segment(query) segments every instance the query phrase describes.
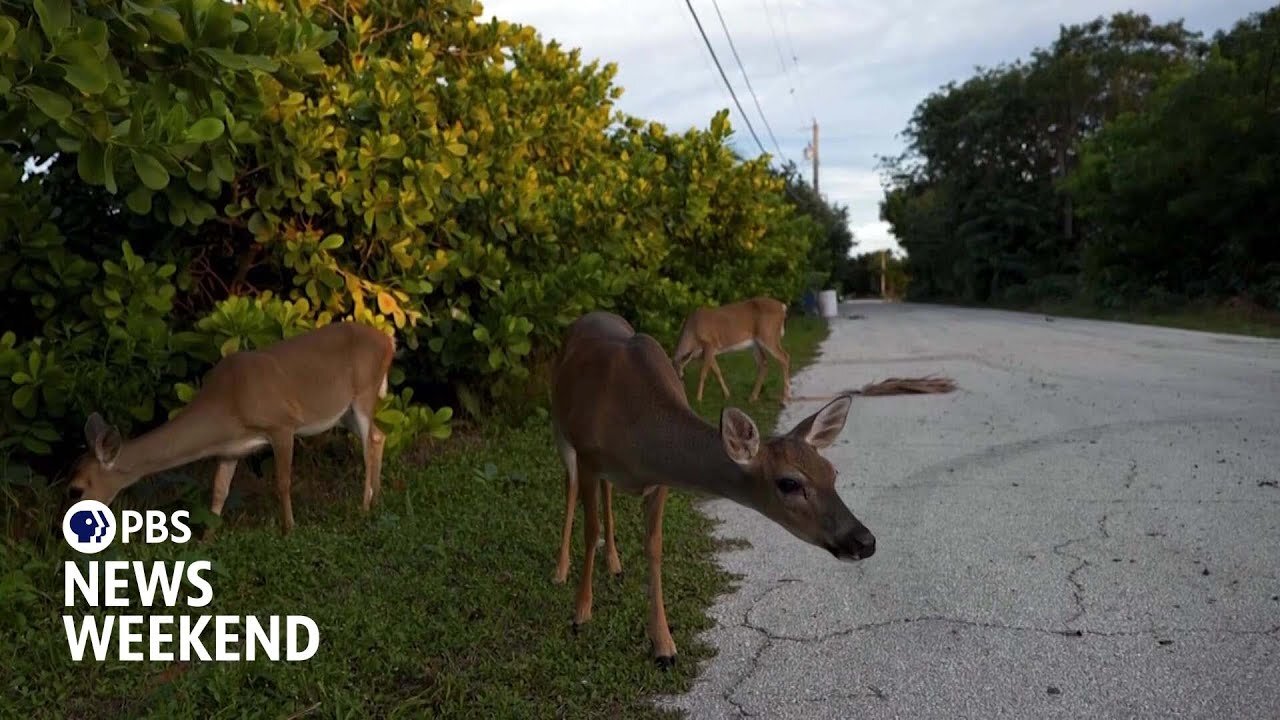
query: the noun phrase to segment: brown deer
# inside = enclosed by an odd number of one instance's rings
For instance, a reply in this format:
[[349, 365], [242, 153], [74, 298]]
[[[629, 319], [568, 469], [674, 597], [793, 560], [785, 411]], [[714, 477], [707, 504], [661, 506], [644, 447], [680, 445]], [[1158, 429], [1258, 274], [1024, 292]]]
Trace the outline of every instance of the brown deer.
[[213, 481], [211, 512], [220, 516], [239, 459], [268, 444], [273, 451], [283, 534], [294, 527], [290, 496], [294, 437], [319, 434], [341, 423], [359, 436], [364, 448], [365, 476], [363, 507], [367, 512], [380, 490], [380, 474], [385, 437], [373, 421], [377, 405], [387, 390], [387, 379], [395, 348], [393, 337], [376, 329], [355, 323], [333, 323], [258, 350], [235, 352], [223, 358], [208, 372], [198, 393], [172, 420], [128, 442], [96, 412], [90, 415], [84, 429], [90, 450], [76, 465], [69, 487], [73, 499], [93, 499], [109, 504], [119, 492], [149, 475], [206, 458], [218, 458]]
[[581, 493], [584, 510], [584, 560], [573, 622], [574, 630], [592, 618], [592, 579], [599, 529], [599, 505], [603, 499], [606, 559], [612, 573], [622, 572], [615, 544], [611, 496], [613, 483], [625, 492], [642, 495], [645, 516], [649, 606], [648, 633], [658, 665], [665, 668], [673, 665], [677, 653], [666, 620], [661, 581], [663, 507], [669, 487], [698, 491], [729, 499], [764, 515], [803, 540], [827, 550], [840, 559], [854, 561], [872, 556], [876, 538], [851, 512], [834, 489], [836, 469], [816, 451], [831, 445], [843, 428], [852, 396], [841, 395], [783, 435], [763, 440], [751, 418], [737, 408], [724, 408], [717, 429], [691, 410], [683, 385], [657, 340], [636, 332], [621, 316], [592, 311], [571, 324], [553, 370], [551, 414], [554, 438], [566, 469], [566, 513], [554, 583], [566, 581], [576, 497]]
[[787, 307], [784, 303], [767, 297], [758, 297], [713, 308], [699, 308], [692, 312], [684, 324], [671, 360], [682, 379], [686, 365], [695, 357], [703, 358], [696, 398], [701, 404], [708, 368], [714, 372], [726, 400], [730, 398], [730, 392], [716, 360], [717, 355], [752, 348], [757, 370], [757, 376], [749, 401], [757, 400], [767, 372], [766, 352], [777, 361], [782, 371], [783, 385], [782, 397], [784, 402], [790, 399], [789, 356], [782, 346]]

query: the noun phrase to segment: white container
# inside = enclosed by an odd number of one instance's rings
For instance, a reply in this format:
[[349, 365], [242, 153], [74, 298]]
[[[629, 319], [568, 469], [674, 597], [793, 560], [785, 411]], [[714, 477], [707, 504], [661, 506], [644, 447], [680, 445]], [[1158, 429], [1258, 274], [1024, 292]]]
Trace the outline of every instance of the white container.
[[837, 295], [835, 290], [824, 290], [819, 293], [818, 303], [821, 316], [825, 318], [833, 318], [838, 316]]

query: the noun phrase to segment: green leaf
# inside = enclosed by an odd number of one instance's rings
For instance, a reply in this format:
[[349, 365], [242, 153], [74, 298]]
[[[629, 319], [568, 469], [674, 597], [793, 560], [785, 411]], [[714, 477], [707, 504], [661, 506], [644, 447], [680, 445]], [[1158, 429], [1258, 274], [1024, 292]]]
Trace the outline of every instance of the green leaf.
[[39, 86], [31, 85], [25, 85], [22, 89], [30, 100], [46, 115], [56, 121], [60, 121], [70, 116], [72, 109], [72, 103], [61, 95]]
[[224, 67], [234, 70], [244, 70], [250, 68], [248, 63], [242, 56], [230, 51], [221, 48], [207, 47], [202, 47], [200, 51], [211, 58]]
[[103, 162], [102, 166], [103, 170], [103, 183], [108, 192], [114, 195], [117, 191], [117, 187], [114, 176], [114, 169], [113, 146], [107, 145], [104, 152]]
[[[186, 139], [191, 142], [209, 142], [218, 138], [224, 133], [224, 124], [220, 119], [212, 117], [205, 117], [192, 124], [188, 129], [186, 133]], [[229, 182], [232, 178], [225, 178]]]
[[[0, 55], [8, 50], [13, 44], [15, 40], [17, 32], [17, 25], [12, 19], [6, 16], [0, 16]], [[7, 85], [0, 85], [0, 91], [7, 91]], [[9, 82], [6, 78], [0, 77], [0, 81]]]
[[71, 9], [70, 0], [35, 0], [34, 5], [36, 12], [39, 17], [41, 26], [48, 38], [52, 40], [70, 25], [71, 17]]
[[325, 250], [334, 250], [339, 248], [344, 244], [344, 239], [341, 235], [335, 234], [331, 234], [324, 238], [320, 244], [320, 249]]
[[139, 185], [126, 196], [126, 204], [135, 213], [141, 215], [146, 215], [150, 213], [152, 208], [152, 191], [145, 186]]
[[157, 191], [162, 190], [169, 184], [170, 176], [161, 163], [153, 156], [147, 153], [131, 151], [134, 168], [142, 182], [149, 188]]
[[87, 94], [97, 94], [102, 92], [107, 88], [108, 80], [105, 65], [100, 63], [89, 63], [81, 64], [77, 63], [73, 65], [63, 65], [66, 81], [73, 85], [78, 89]]
[[14, 392], [11, 398], [11, 402], [14, 408], [21, 411], [28, 411], [33, 410], [33, 402], [35, 394], [35, 386], [29, 385], [24, 385]]
[[214, 155], [212, 167], [217, 177], [223, 181], [229, 183], [235, 179], [235, 168], [232, 160], [230, 156], [224, 153]]
[[169, 8], [157, 8], [148, 18], [147, 23], [157, 36], [171, 43], [181, 43], [186, 37], [185, 30], [177, 13]]
[[236, 352], [240, 349], [240, 339], [238, 336], [234, 336], [220, 344], [220, 354], [224, 357]]
[[466, 145], [461, 143], [451, 143], [446, 146], [446, 149], [455, 156], [463, 156], [467, 154], [468, 149]]
[[93, 185], [103, 185], [105, 181], [104, 162], [105, 158], [104, 147], [96, 142], [90, 140], [83, 143], [77, 158], [77, 168], [79, 176], [86, 182]]

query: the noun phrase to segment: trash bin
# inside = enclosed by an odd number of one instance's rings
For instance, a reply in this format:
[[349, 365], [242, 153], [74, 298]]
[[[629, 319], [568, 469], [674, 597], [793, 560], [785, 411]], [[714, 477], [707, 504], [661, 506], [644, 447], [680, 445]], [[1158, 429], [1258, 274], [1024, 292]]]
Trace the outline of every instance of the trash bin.
[[819, 295], [819, 305], [821, 316], [825, 318], [833, 318], [838, 315], [837, 304], [837, 296], [835, 290], [823, 290]]

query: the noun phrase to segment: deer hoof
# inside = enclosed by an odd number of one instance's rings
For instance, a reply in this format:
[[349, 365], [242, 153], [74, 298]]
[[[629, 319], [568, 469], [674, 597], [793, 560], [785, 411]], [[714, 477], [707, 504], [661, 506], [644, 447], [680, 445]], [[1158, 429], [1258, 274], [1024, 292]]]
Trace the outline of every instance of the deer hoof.
[[676, 664], [676, 657], [674, 654], [669, 656], [656, 656], [655, 661], [656, 665], [660, 670], [667, 671], [673, 668]]

